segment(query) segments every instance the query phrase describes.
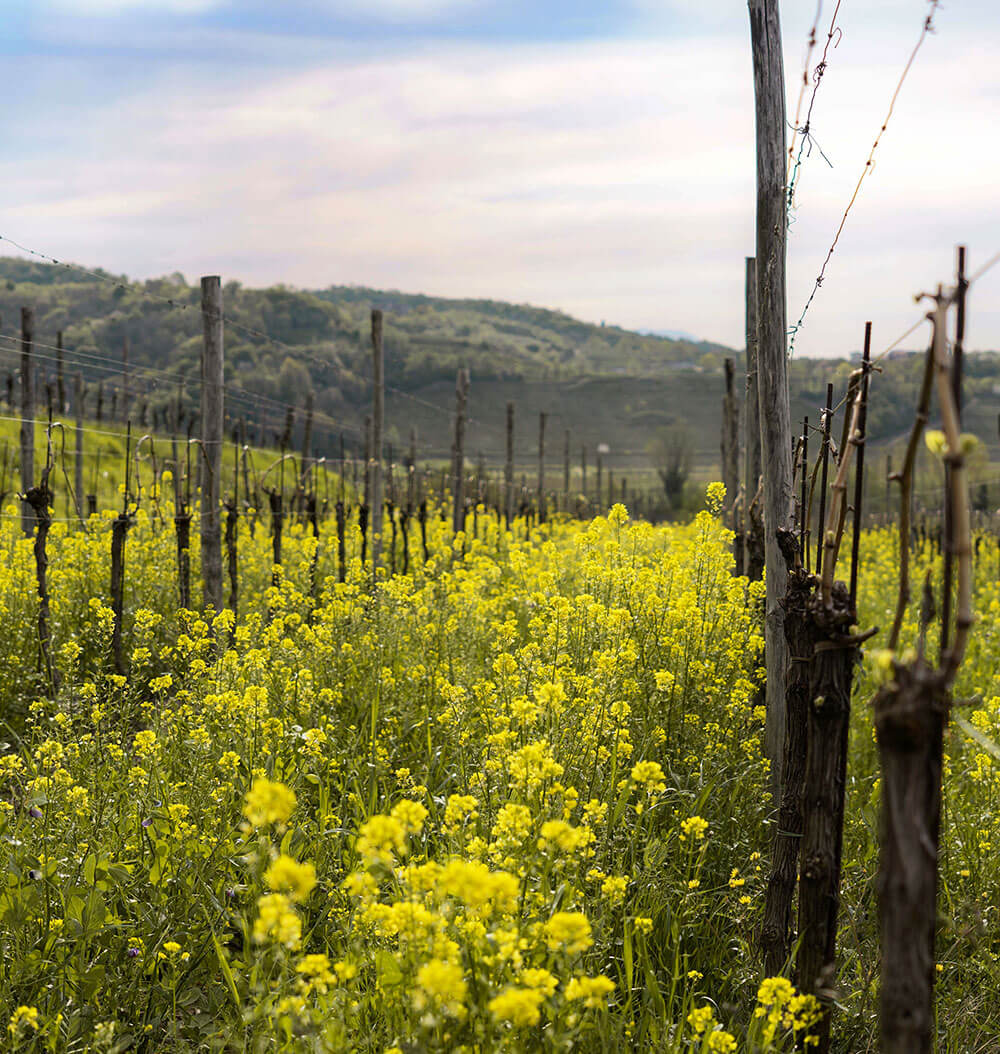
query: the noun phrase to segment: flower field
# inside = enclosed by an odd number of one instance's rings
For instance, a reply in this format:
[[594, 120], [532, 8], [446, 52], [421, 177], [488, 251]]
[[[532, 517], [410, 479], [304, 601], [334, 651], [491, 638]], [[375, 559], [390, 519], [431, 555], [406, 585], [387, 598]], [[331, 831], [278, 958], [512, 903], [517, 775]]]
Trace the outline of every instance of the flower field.
[[[336, 580], [336, 545], [298, 525], [285, 528], [283, 566], [273, 572], [267, 522], [241, 523], [239, 617], [177, 610], [173, 516], [139, 511], [126, 543], [124, 636], [129, 677], [110, 672], [109, 515], [91, 518], [86, 532], [54, 524], [48, 546], [54, 693], [39, 661], [34, 556], [11, 507], [2, 522], [0, 804], [0, 1048], [12, 1051], [522, 1051], [790, 1051], [807, 1042], [816, 1004], [783, 978], [762, 978], [756, 947], [773, 832], [760, 691], [763, 585], [732, 576], [731, 536], [718, 519], [719, 485], [711, 486], [708, 508], [687, 525], [650, 527], [615, 506], [606, 518], [503, 531], [493, 516], [479, 516], [479, 534], [455, 537], [437, 516], [428, 521], [429, 562], [372, 586], [353, 536], [346, 583]], [[995, 539], [983, 538], [976, 568], [976, 625], [955, 692], [975, 736], [953, 724], [946, 743], [938, 979], [939, 1050], [965, 1054], [1000, 1050], [999, 863], [1000, 590]], [[868, 702], [884, 667], [876, 634], [856, 679], [849, 768], [834, 1049], [876, 1050], [878, 767]], [[862, 539], [861, 627], [888, 626], [895, 597], [898, 541], [890, 530], [872, 530]], [[924, 548], [915, 554], [915, 581], [940, 559]], [[913, 610], [903, 638], [917, 638]]]

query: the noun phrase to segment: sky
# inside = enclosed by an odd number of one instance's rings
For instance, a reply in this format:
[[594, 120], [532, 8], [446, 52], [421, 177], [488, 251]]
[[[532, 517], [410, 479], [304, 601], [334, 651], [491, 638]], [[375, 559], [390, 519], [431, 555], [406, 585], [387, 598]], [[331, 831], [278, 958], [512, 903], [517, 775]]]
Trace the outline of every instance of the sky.
[[[744, 258], [754, 252], [755, 169], [752, 71], [746, 6], [733, 0], [0, 0], [5, 31], [0, 44], [8, 104], [0, 110], [0, 234], [52, 256], [143, 278], [181, 271], [191, 280], [211, 272], [255, 286], [281, 282], [304, 288], [354, 284], [455, 297], [488, 297], [561, 309], [583, 319], [645, 330], [679, 330], [738, 348], [744, 345]], [[956, 244], [967, 244], [971, 273], [1000, 250], [1000, 210], [997, 206], [1000, 16], [991, 0], [952, 0], [939, 6], [822, 284], [795, 342], [796, 356], [842, 355], [857, 349], [869, 318], [877, 351], [920, 317], [914, 294], [953, 279]], [[813, 144], [799, 171], [788, 242], [788, 324], [802, 311], [930, 6], [923, 0], [841, 0], [835, 39], [812, 115]], [[794, 117], [817, 0], [782, 4], [789, 122]], [[967, 347], [1000, 349], [1000, 264], [970, 290]], [[815, 68], [836, 4], [821, 4]]]

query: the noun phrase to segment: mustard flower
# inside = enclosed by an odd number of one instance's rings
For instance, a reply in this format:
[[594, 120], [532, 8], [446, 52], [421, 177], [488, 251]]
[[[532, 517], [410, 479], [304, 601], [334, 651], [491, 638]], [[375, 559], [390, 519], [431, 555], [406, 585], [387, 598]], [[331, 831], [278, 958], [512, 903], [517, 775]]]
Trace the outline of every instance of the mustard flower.
[[283, 823], [288, 820], [296, 804], [296, 797], [293, 791], [281, 783], [272, 781], [264, 777], [257, 777], [245, 795], [244, 815], [254, 827], [262, 827], [269, 824]]
[[565, 993], [567, 1000], [575, 1000], [582, 999], [585, 1007], [593, 1009], [605, 1008], [607, 997], [616, 987], [613, 981], [602, 975], [591, 977], [579, 975], [570, 980], [566, 988]]
[[264, 874], [265, 881], [271, 889], [288, 894], [293, 901], [302, 903], [316, 885], [316, 873], [314, 865], [309, 862], [300, 863], [286, 854], [280, 854]]
[[540, 1017], [540, 1009], [545, 994], [537, 988], [524, 988], [511, 986], [489, 1001], [487, 1007], [496, 1022], [508, 1023], [515, 1028], [529, 1027], [538, 1024]]
[[552, 951], [564, 951], [569, 954], [580, 953], [592, 945], [592, 929], [589, 920], [581, 912], [556, 912], [545, 924], [544, 929], [547, 946]]

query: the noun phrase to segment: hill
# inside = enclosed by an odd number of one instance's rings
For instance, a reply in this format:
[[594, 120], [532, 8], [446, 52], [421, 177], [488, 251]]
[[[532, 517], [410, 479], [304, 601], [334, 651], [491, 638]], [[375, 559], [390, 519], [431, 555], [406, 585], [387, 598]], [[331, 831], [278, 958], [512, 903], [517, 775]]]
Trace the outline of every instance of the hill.
[[[716, 344], [632, 332], [618, 327], [585, 323], [555, 310], [491, 300], [450, 299], [348, 286], [309, 291], [280, 286], [254, 290], [231, 281], [225, 285], [227, 406], [232, 422], [245, 417], [253, 439], [271, 443], [283, 430], [287, 406], [295, 409], [298, 437], [308, 396], [315, 400], [315, 449], [333, 455], [342, 432], [349, 451], [359, 451], [370, 393], [369, 312], [375, 306], [385, 311], [387, 439], [399, 450], [416, 430], [421, 458], [444, 458], [449, 454], [455, 369], [461, 364], [472, 371], [468, 452], [496, 465], [502, 458], [506, 402], [517, 404], [517, 458], [526, 468], [535, 462], [539, 412], [547, 412], [550, 463], [560, 462], [568, 429], [575, 464], [586, 445], [592, 465], [598, 443], [610, 450], [604, 461], [618, 473], [650, 474], [649, 440], [665, 427], [684, 430], [697, 468], [707, 475], [717, 464], [723, 358], [743, 354]], [[66, 372], [81, 371], [88, 386], [87, 415], [94, 417], [99, 385], [105, 417], [120, 412], [122, 348], [128, 344], [132, 413], [166, 425], [167, 411], [179, 398], [189, 413], [197, 411], [201, 327], [199, 289], [178, 274], [137, 283], [101, 270], [92, 271], [0, 257], [0, 374], [16, 375], [21, 306], [34, 307], [36, 350], [43, 381], [55, 385], [57, 331], [64, 335]], [[910, 426], [918, 371], [911, 355], [886, 360], [877, 380], [869, 418], [873, 446], [886, 448]], [[846, 360], [796, 360], [789, 364], [793, 419], [818, 422], [827, 380], [834, 381], [839, 400], [853, 364]], [[1000, 381], [1000, 355], [968, 355], [966, 373], [967, 425], [996, 449], [996, 410]]]

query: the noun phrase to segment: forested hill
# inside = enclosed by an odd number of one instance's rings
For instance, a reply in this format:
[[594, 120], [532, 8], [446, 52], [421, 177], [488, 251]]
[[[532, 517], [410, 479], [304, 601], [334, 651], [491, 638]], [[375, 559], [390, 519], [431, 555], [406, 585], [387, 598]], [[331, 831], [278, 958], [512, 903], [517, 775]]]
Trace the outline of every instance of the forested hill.
[[[231, 281], [224, 286], [224, 311], [234, 325], [226, 327], [227, 361], [238, 369], [242, 385], [281, 401], [299, 402], [308, 383], [327, 410], [362, 399], [367, 394], [369, 312], [374, 306], [385, 310], [386, 375], [405, 390], [453, 378], [457, 363], [469, 367], [476, 379], [563, 380], [602, 375], [657, 376], [675, 368], [718, 367], [728, 350], [718, 345], [642, 335], [612, 326], [587, 324], [557, 311], [490, 300], [457, 300], [348, 286], [309, 291], [280, 286], [254, 290]], [[139, 283], [98, 270], [94, 278], [75, 270], [13, 258], [0, 258], [0, 310], [5, 333], [16, 333], [22, 304], [34, 306], [39, 340], [49, 341], [62, 329], [67, 348], [118, 357], [124, 338], [129, 339], [133, 364], [172, 370], [196, 365], [200, 338], [199, 289], [179, 274]], [[290, 347], [286, 349], [269, 342], [262, 334]], [[166, 298], [188, 309], [171, 307]]]
[[[575, 446], [606, 444], [614, 456], [638, 468], [654, 435], [666, 429], [684, 429], [696, 461], [704, 467], [717, 462], [723, 358], [729, 354], [742, 361], [742, 353], [711, 343], [642, 335], [613, 326], [587, 324], [557, 311], [496, 301], [450, 299], [345, 286], [307, 292], [283, 286], [252, 290], [232, 281], [224, 286], [229, 412], [278, 431], [287, 405], [301, 410], [312, 391], [317, 412], [317, 437], [327, 450], [333, 433], [342, 427], [350, 446], [357, 447], [360, 422], [370, 397], [370, 308], [384, 309], [388, 393], [387, 440], [401, 445], [415, 425], [423, 452], [447, 454], [456, 367], [467, 366], [472, 374], [470, 443], [495, 459], [502, 451], [505, 401], [518, 405], [518, 445], [526, 455], [536, 436], [538, 411], [552, 414], [553, 442], [569, 429]], [[74, 268], [0, 257], [0, 377], [16, 373], [21, 306], [34, 308], [37, 363], [54, 377], [56, 332], [63, 331], [67, 372], [83, 371], [92, 394], [103, 379], [106, 414], [122, 381], [118, 369], [127, 339], [134, 397], [141, 387], [149, 415], [177, 397], [179, 376], [188, 407], [196, 407], [202, 330], [199, 287], [176, 275], [138, 283], [100, 270], [92, 277]], [[886, 362], [874, 390], [868, 423], [874, 442], [893, 440], [909, 428], [919, 371], [910, 355]], [[995, 446], [1000, 356], [984, 354], [966, 357], [966, 426]], [[828, 380], [842, 393], [851, 365], [847, 361], [792, 361], [790, 372], [793, 418], [817, 420]]]

